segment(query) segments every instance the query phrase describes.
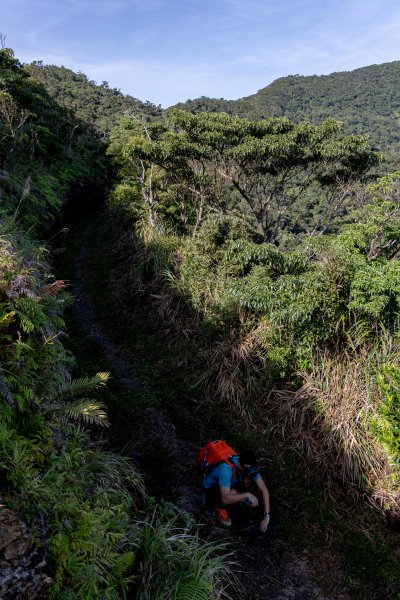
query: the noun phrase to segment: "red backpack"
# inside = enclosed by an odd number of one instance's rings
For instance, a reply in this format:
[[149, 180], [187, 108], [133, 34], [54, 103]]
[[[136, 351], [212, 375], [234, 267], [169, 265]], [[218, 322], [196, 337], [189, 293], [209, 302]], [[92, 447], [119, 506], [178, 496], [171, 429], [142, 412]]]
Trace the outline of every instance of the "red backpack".
[[202, 473], [206, 474], [214, 467], [224, 462], [231, 467], [234, 475], [236, 470], [232, 458], [238, 456], [237, 452], [221, 440], [217, 440], [208, 443], [201, 449], [197, 461], [197, 467]]

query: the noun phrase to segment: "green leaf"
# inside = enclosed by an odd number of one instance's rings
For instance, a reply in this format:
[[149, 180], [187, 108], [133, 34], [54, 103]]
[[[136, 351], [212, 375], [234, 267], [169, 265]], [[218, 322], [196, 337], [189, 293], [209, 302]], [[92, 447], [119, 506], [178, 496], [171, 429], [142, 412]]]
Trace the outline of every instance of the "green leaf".
[[111, 375], [107, 372], [98, 372], [95, 376], [91, 377], [77, 378], [59, 387], [49, 399], [60, 399], [68, 397], [73, 397], [83, 393], [86, 393], [105, 385]]

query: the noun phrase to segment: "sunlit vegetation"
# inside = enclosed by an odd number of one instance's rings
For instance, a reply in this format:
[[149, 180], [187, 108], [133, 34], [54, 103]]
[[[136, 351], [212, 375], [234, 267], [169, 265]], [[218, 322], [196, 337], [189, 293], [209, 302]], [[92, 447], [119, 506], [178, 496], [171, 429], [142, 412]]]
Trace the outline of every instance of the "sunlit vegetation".
[[[399, 209], [396, 195], [398, 173], [371, 188], [365, 212], [369, 220], [347, 225], [339, 235], [309, 238], [293, 250], [280, 250], [274, 245], [252, 241], [240, 222], [230, 217], [215, 217], [205, 222], [196, 236], [180, 237], [159, 230], [148, 234], [149, 239], [137, 252], [138, 265], [133, 264], [131, 283], [143, 292], [141, 269], [148, 281], [149, 271], [154, 274], [147, 285], [156, 299], [153, 308], [163, 326], [170, 328], [176, 318], [180, 328], [182, 318], [193, 321], [187, 328], [195, 331], [206, 369], [200, 376], [210, 401], [228, 404], [232, 410], [257, 421], [278, 411], [277, 426], [287, 422], [287, 434], [298, 436], [300, 430], [296, 415], [302, 421], [309, 412], [310, 418], [303, 423], [305, 430], [294, 442], [310, 462], [311, 469], [318, 463], [328, 478], [342, 480], [350, 486], [367, 486], [380, 502], [383, 493], [395, 496], [398, 485], [398, 466], [396, 460], [396, 386], [399, 352], [397, 334], [400, 291], [399, 262], [393, 259], [399, 251]], [[266, 405], [264, 394], [273, 387], [274, 392]], [[339, 462], [337, 470], [333, 468], [332, 453]], [[388, 405], [392, 406], [393, 416], [388, 418]], [[386, 190], [386, 201], [382, 201], [382, 190]], [[327, 436], [321, 441], [321, 430]]]
[[[297, 126], [282, 118], [253, 122], [223, 113], [190, 115], [173, 110], [162, 124], [144, 124], [136, 119], [123, 119], [111, 135], [110, 152], [120, 169], [121, 181], [111, 193], [108, 202], [118, 235], [117, 254], [124, 258], [115, 273], [116, 295], [124, 306], [135, 305], [138, 297], [147, 298], [151, 319], [177, 348], [185, 348], [187, 369], [196, 372], [195, 389], [202, 389], [202, 402], [225, 410], [247, 425], [257, 444], [269, 431], [268, 444], [273, 440], [295, 454], [305, 476], [324, 481], [333, 497], [370, 504], [379, 518], [386, 510], [399, 516], [398, 416], [400, 272], [400, 238], [399, 171], [368, 183], [377, 158], [365, 137], [344, 136], [337, 123], [330, 121], [314, 127], [305, 123]], [[295, 218], [307, 206], [307, 227], [292, 226]], [[307, 199], [305, 205], [297, 204], [303, 193]], [[396, 576], [393, 571], [387, 575], [389, 585]]]
[[[53, 598], [219, 598], [230, 576], [223, 548], [201, 541], [186, 512], [149, 500], [140, 474], [130, 460], [109, 449], [109, 408], [97, 397], [110, 377], [105, 368], [82, 374], [63, 342], [66, 336], [65, 309], [74, 302], [67, 283], [54, 276], [50, 245], [38, 242], [44, 235], [53, 240], [55, 222], [63, 226], [62, 211], [69, 201], [80, 207], [78, 218], [106, 195], [113, 257], [112, 302], [127, 319], [145, 298], [147, 317], [156, 333], [178, 356], [203, 413], [226, 412], [247, 433], [263, 457], [272, 443], [294, 462], [307, 487], [319, 480], [333, 502], [348, 502], [356, 517], [343, 515], [350, 539], [367, 565], [373, 539], [378, 539], [384, 592], [393, 593], [396, 574], [384, 531], [384, 514], [399, 522], [400, 374], [399, 318], [400, 303], [400, 171], [377, 177], [384, 164], [372, 144], [396, 153], [398, 141], [386, 101], [394, 101], [393, 80], [399, 63], [320, 78], [285, 77], [251, 98], [232, 103], [203, 99], [184, 106], [195, 114], [174, 109], [163, 115], [158, 107], [128, 97], [66, 69], [34, 63], [24, 68], [7, 48], [0, 51], [0, 415], [1, 499], [28, 522], [53, 571]], [[375, 98], [376, 111], [363, 94], [377, 82], [382, 93]], [[356, 524], [366, 499], [373, 515], [371, 523]], [[350, 89], [361, 101], [349, 103], [344, 91]], [[368, 535], [359, 543], [360, 530]]]
[[[112, 207], [137, 205], [137, 213], [153, 228], [138, 255], [152, 287], [156, 286], [161, 326], [170, 327], [172, 303], [187, 311], [196, 321], [199, 342], [203, 345], [206, 368], [201, 378], [211, 401], [225, 402], [244, 415], [254, 412], [262, 420], [257, 402], [269, 388], [303, 380], [302, 392], [291, 389], [287, 394], [324, 421], [324, 426], [314, 418], [315, 430], [329, 428], [325, 440], [314, 448], [315, 454], [341, 456], [339, 474], [326, 463], [326, 475], [360, 487], [365, 482], [377, 496], [397, 493], [397, 464], [392, 453], [385, 455], [384, 435], [395, 436], [395, 425], [387, 420], [387, 407], [398, 374], [398, 342], [396, 337], [400, 295], [400, 272], [397, 258], [400, 247], [399, 173], [391, 174], [366, 188], [356, 209], [347, 204], [347, 222], [336, 235], [325, 235], [316, 228], [308, 237], [289, 236], [281, 213], [293, 211], [298, 197], [311, 183], [330, 208], [338, 195], [352, 196], [352, 190], [376, 160], [363, 137], [330, 139], [337, 133], [337, 124], [331, 121], [318, 127], [293, 125], [282, 119], [255, 122], [228, 116], [174, 112], [164, 125], [127, 122], [122, 136], [117, 128], [111, 150], [122, 164], [126, 196], [119, 185], [111, 196]], [[286, 422], [296, 430], [295, 405], [288, 402]], [[354, 365], [368, 364], [369, 379], [364, 381], [362, 373]], [[140, 270], [135, 266], [132, 283], [141, 287]], [[168, 232], [167, 221], [186, 236]], [[165, 212], [174, 197], [177, 210]], [[387, 343], [380, 344], [384, 328]]]

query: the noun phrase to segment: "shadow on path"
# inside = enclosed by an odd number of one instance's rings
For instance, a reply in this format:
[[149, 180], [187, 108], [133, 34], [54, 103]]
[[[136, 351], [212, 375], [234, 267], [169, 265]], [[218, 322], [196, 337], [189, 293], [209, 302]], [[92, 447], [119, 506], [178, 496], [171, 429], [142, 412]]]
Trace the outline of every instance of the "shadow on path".
[[[175, 504], [182, 509], [194, 515], [200, 526], [201, 535], [204, 539], [228, 542], [233, 550], [233, 559], [237, 566], [235, 571], [241, 590], [238, 600], [349, 600], [349, 595], [344, 591], [339, 589], [326, 595], [315, 582], [315, 570], [312, 565], [312, 560], [306, 549], [298, 550], [276, 536], [268, 535], [260, 541], [253, 535], [251, 528], [238, 528], [226, 529], [217, 526], [204, 518], [201, 505], [201, 497], [194, 467], [197, 451], [178, 434], [176, 427], [165, 411], [148, 406], [142, 412], [141, 431], [146, 439], [140, 441], [150, 442], [152, 446], [168, 447], [170, 459], [173, 463], [173, 469], [163, 483], [166, 497], [173, 498]], [[88, 337], [96, 342], [102, 354], [108, 359], [121, 383], [129, 389], [136, 391], [145, 389], [120, 348], [113, 342], [97, 321], [89, 291], [88, 283], [96, 276], [95, 264], [89, 273], [88, 264], [90, 263], [89, 248], [91, 225], [85, 231], [81, 241], [81, 251], [76, 261], [73, 281], [76, 317], [78, 323]], [[332, 574], [335, 570], [332, 564], [332, 572], [328, 579], [332, 582]], [[328, 560], [325, 555], [324, 564]]]

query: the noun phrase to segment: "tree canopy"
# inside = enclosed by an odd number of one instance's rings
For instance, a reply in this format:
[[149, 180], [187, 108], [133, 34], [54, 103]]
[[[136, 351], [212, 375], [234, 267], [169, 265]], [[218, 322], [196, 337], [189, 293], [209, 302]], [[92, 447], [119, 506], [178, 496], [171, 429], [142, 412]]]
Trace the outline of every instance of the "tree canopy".
[[203, 97], [178, 104], [177, 107], [194, 113], [203, 112], [225, 112], [257, 120], [270, 117], [286, 117], [295, 122], [300, 122], [305, 119], [317, 124], [330, 117], [343, 120], [345, 133], [369, 134], [374, 145], [383, 151], [398, 155], [400, 150], [399, 118], [400, 102], [397, 92], [400, 82], [400, 61], [373, 65], [346, 72], [338, 72], [327, 75], [319, 75], [308, 76], [290, 75], [276, 80], [256, 93], [238, 100], [228, 100]]
[[[154, 223], [154, 211], [163, 201], [163, 195], [169, 186], [170, 196], [184, 203], [187, 213], [195, 213], [197, 226], [206, 213], [211, 211], [223, 213], [229, 210], [253, 225], [260, 235], [267, 241], [276, 241], [285, 221], [298, 200], [312, 184], [318, 184], [321, 195], [328, 193], [330, 204], [336, 198], [341, 202], [350, 195], [352, 184], [363, 177], [378, 160], [378, 155], [372, 151], [366, 136], [343, 136], [341, 123], [330, 118], [318, 126], [305, 122], [294, 124], [285, 118], [272, 118], [259, 121], [252, 121], [223, 113], [202, 113], [195, 115], [174, 109], [163, 124], [144, 124], [136, 120], [134, 126], [125, 120], [125, 129], [114, 132], [111, 150], [124, 166], [125, 173], [140, 182], [142, 197], [150, 210], [150, 219]], [[155, 167], [162, 171], [155, 175]]]

